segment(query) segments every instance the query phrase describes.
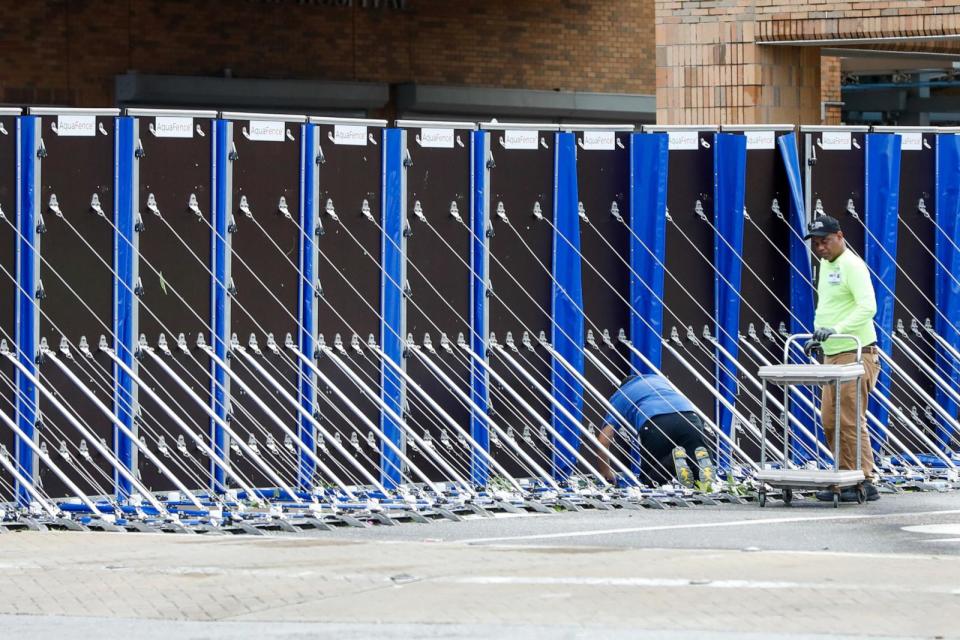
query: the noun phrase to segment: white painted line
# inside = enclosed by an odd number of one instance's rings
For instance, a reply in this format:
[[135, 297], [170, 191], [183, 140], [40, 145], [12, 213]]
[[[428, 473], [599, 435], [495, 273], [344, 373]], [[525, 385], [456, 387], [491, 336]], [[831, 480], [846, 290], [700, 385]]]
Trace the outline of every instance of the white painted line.
[[668, 525], [577, 531], [556, 533], [467, 539], [455, 542], [462, 544], [479, 544], [491, 542], [588, 537], [602, 535], [692, 529], [702, 529], [798, 523], [824, 521], [867, 520], [940, 515], [953, 515], [960, 514], [960, 510], [941, 510], [939, 511], [909, 512], [869, 515], [865, 514], [857, 515], [852, 514], [829, 516], [803, 517], [766, 518], [717, 522]]
[[960, 535], [960, 523], [951, 523], [947, 524], [932, 524], [901, 527], [903, 531], [914, 533], [939, 534], [942, 535]]
[[575, 586], [594, 587], [598, 586], [648, 588], [674, 588], [768, 590], [830, 590], [850, 592], [873, 591], [908, 593], [920, 593], [959, 594], [960, 590], [954, 587], [912, 586], [866, 582], [862, 583], [768, 581], [728, 579], [721, 580], [668, 578], [619, 577], [554, 577], [532, 576], [467, 576], [459, 578], [443, 578], [430, 580], [434, 583], [438, 582], [458, 584], [499, 586], [510, 585], [535, 586]]

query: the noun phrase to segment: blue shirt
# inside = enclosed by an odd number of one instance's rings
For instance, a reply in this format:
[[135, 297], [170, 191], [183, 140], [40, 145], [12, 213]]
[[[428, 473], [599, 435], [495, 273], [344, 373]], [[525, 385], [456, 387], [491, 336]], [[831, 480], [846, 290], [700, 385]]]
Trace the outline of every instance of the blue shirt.
[[[650, 418], [668, 413], [689, 412], [695, 411], [694, 405], [674, 388], [664, 377], [657, 375], [645, 375], [632, 378], [612, 395], [608, 402], [637, 429]], [[619, 429], [621, 422], [611, 413], [606, 416], [605, 422]]]

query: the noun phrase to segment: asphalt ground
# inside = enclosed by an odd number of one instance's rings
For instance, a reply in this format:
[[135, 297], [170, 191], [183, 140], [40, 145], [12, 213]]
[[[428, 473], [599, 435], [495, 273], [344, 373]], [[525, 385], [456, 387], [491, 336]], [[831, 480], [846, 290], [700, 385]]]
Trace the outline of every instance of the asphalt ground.
[[563, 513], [338, 530], [307, 535], [249, 536], [24, 532], [0, 534], [0, 638], [183, 638], [187, 640], [233, 638], [677, 638], [960, 638], [960, 492], [886, 495], [879, 502], [839, 507], [807, 500], [786, 508], [780, 502], [681, 509]]

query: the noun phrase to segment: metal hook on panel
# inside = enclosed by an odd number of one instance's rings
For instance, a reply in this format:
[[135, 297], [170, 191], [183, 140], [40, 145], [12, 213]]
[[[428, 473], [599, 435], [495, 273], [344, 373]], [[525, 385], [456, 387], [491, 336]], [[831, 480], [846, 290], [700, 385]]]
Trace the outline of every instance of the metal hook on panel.
[[143, 232], [145, 229], [145, 224], [142, 215], [138, 212], [135, 217], [134, 231], [137, 233]]
[[199, 220], [202, 220], [203, 216], [202, 212], [199, 206], [199, 202], [195, 194], [191, 193], [188, 200], [188, 209], [192, 212], [197, 216]]
[[541, 147], [545, 149], [549, 149], [549, 145], [544, 137], [540, 137], [540, 143]]
[[286, 138], [291, 141], [295, 141], [295, 137], [294, 136], [289, 128], [287, 128], [286, 131]]
[[98, 128], [99, 132], [103, 135], [108, 135], [108, 133], [105, 128], [102, 122], [98, 122]]
[[922, 197], [920, 197], [917, 206], [917, 210], [925, 217], [929, 219], [931, 216], [925, 204], [925, 199]]
[[[231, 161], [235, 161], [239, 159], [239, 155], [237, 151], [235, 143], [231, 141], [231, 149], [228, 154], [228, 159]], [[245, 128], [244, 129], [244, 133], [246, 133]]]
[[743, 211], [743, 215], [744, 219], [748, 221], [751, 220], [751, 219], [746, 206], [744, 206]]
[[711, 145], [709, 141], [707, 141], [705, 137], [700, 137], [700, 146], [706, 149], [710, 149]]
[[235, 217], [231, 214], [228, 221], [227, 230], [227, 234], [235, 234], [238, 230]]
[[64, 217], [59, 205], [58, 199], [55, 193], [51, 193], [48, 203], [48, 209], [52, 212], [58, 217], [62, 218]]
[[246, 195], [242, 195], [239, 202], [238, 209], [248, 218], [252, 219], [253, 215], [249, 205], [249, 202]]
[[139, 297], [143, 297], [144, 293], [144, 289], [142, 279], [138, 277], [135, 284], [134, 290], [133, 292], [135, 296]]
[[771, 210], [779, 219], [784, 220], [785, 218], [783, 213], [781, 209], [777, 198], [773, 198], [771, 204]]
[[823, 205], [822, 200], [818, 198], [815, 202], [814, 211], [814, 216], [821, 216], [826, 215]]
[[859, 219], [859, 215], [855, 207], [854, 200], [851, 198], [849, 198], [845, 210], [853, 217], [856, 219]]
[[205, 137], [205, 133], [203, 129], [199, 123], [198, 122], [195, 126], [196, 133], [201, 137]]
[[152, 193], [148, 193], [147, 201], [146, 206], [153, 214], [159, 217], [162, 215], [158, 207], [158, 204], [154, 194]]
[[328, 198], [325, 205], [325, 212], [329, 217], [335, 221], [339, 221], [332, 198]]
[[625, 149], [625, 147], [623, 143], [620, 138], [621, 137], [616, 137], [615, 140], [616, 146], [620, 149]]
[[534, 203], [532, 214], [535, 219], [540, 220], [544, 219], [541, 206], [539, 200]]
[[[495, 159], [492, 151], [488, 152], [488, 157], [486, 163], [486, 169], [492, 169], [496, 167]], [[503, 144], [503, 139], [501, 136], [501, 144]]]
[[4, 135], [8, 135], [8, 131], [7, 131], [2, 123], [0, 123], [0, 134]]
[[146, 155], [145, 150], [143, 146], [142, 141], [138, 138], [134, 153], [134, 157], [137, 159], [143, 159]]
[[318, 152], [316, 158], [316, 164], [319, 165], [325, 164], [326, 160], [325, 155], [323, 151], [322, 146], [318, 144]]
[[373, 222], [375, 221], [374, 217], [372, 213], [368, 199], [363, 199], [361, 207], [361, 213], [368, 221]]
[[[506, 213], [505, 207], [502, 201], [498, 201], [496, 212], [496, 216], [504, 222], [509, 224], [509, 220]], [[537, 208], [535, 205], [534, 211], [536, 214]], [[537, 207], [539, 204], [537, 202]]]
[[379, 144], [378, 143], [373, 134], [374, 133], [368, 133], [368, 140], [371, 144], [375, 146]]
[[460, 214], [457, 202], [454, 199], [451, 203], [449, 212], [451, 217], [456, 221], [462, 224], [464, 222]]
[[287, 220], [292, 220], [292, 215], [289, 210], [285, 196], [280, 196], [277, 208], [279, 213], [283, 215]]
[[618, 203], [615, 201], [613, 201], [610, 208], [610, 214], [616, 221], [622, 223], [626, 223], [620, 211]]
[[106, 215], [101, 205], [100, 200], [98, 194], [94, 193], [91, 198], [90, 209], [95, 213], [104, 218], [106, 218]]
[[36, 229], [35, 229], [37, 234], [42, 234], [46, 233], [46, 227], [44, 219], [42, 214], [38, 214], [38, 219]]
[[583, 202], [578, 202], [578, 216], [581, 221], [585, 223], [589, 223], [589, 219], [586, 212]]
[[778, 332], [781, 337], [788, 337], [790, 334], [785, 321], [780, 321], [778, 328]]
[[586, 344], [594, 349], [599, 349], [599, 345], [596, 341], [595, 335], [592, 329], [588, 329], [586, 337]]
[[418, 199], [414, 202], [413, 213], [416, 218], [422, 222], [427, 222], [421, 203]]
[[665, 206], [665, 218], [667, 222], [673, 222], [673, 219], [670, 212], [669, 207]]
[[411, 155], [409, 149], [405, 149], [404, 152], [403, 166], [407, 168], [413, 166], [413, 160]]
[[695, 202], [694, 211], [697, 216], [703, 221], [708, 221], [702, 202], [699, 198]]
[[857, 149], [861, 149], [861, 147], [856, 137], [851, 136], [851, 143], [853, 147]]
[[456, 135], [456, 142], [459, 147], [464, 148], [465, 146], [464, 142], [463, 142], [461, 137], [458, 133], [458, 135]]
[[42, 136], [38, 142], [38, 146], [36, 154], [38, 158], [42, 159], [47, 156], [47, 151]]

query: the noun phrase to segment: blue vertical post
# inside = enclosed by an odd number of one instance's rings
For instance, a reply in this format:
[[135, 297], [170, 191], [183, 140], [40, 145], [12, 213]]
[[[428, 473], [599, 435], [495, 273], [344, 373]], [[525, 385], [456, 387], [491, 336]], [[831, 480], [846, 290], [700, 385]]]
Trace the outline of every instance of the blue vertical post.
[[[229, 340], [229, 319], [230, 305], [228, 288], [230, 251], [228, 225], [230, 215], [229, 206], [230, 170], [229, 151], [232, 134], [232, 123], [218, 118], [214, 123], [212, 174], [212, 195], [211, 210], [213, 214], [213, 232], [211, 240], [212, 272], [211, 290], [212, 326], [211, 344], [215, 354], [226, 363]], [[211, 394], [212, 410], [217, 417], [225, 421], [229, 419], [229, 403], [227, 375], [223, 368], [211, 361]], [[225, 431], [211, 418], [210, 425], [211, 446], [219, 459], [227, 460], [229, 450]], [[211, 460], [210, 468], [214, 491], [221, 492], [227, 488], [223, 468]]]
[[[114, 157], [114, 249], [113, 316], [114, 350], [119, 360], [132, 369], [136, 367], [134, 353], [137, 343], [136, 327], [135, 264], [136, 258], [134, 208], [135, 122], [133, 117], [119, 117], [114, 119], [116, 128]], [[133, 379], [117, 364], [113, 365], [115, 385], [113, 397], [115, 415], [132, 433], [135, 429], [136, 394]], [[113, 440], [116, 454], [121, 464], [132, 470], [134, 466], [133, 442], [118, 427], [114, 426]], [[124, 499], [130, 496], [132, 484], [115, 470], [114, 476], [117, 498]]]
[[[897, 244], [901, 148], [901, 136], [894, 134], [869, 134], [865, 136], [866, 149], [864, 222], [867, 230], [865, 241], [865, 260], [870, 270], [877, 302], [877, 312], [875, 319], [877, 326], [878, 345], [887, 355], [891, 353], [894, 324]], [[882, 424], [887, 424], [889, 418], [888, 409], [872, 396], [869, 401], [869, 409]], [[889, 389], [891, 382], [889, 365], [882, 361], [877, 383], [880, 389]], [[876, 437], [871, 440], [875, 450], [879, 451], [881, 438]]]
[[[789, 330], [792, 334], [812, 332], [814, 312], [811, 254], [802, 238], [806, 233], [806, 215], [796, 133], [788, 133], [777, 138], [778, 147], [789, 187], [788, 217], [785, 222], [791, 226], [789, 245], [790, 273], [789, 280], [791, 317]], [[816, 444], [795, 425], [791, 429], [791, 436], [795, 442], [803, 442], [806, 446], [792, 446], [791, 451], [794, 463], [802, 464], [812, 458], [810, 451], [816, 451]], [[819, 440], [823, 441], [822, 428], [807, 412], [798, 409], [799, 403], [791, 403], [793, 417], [800, 421]], [[803, 388], [795, 390], [814, 402], [814, 395], [812, 389]]]
[[[629, 243], [630, 281], [630, 341], [656, 367], [660, 366], [662, 357], [663, 303], [665, 270], [667, 186], [669, 153], [668, 149], [669, 137], [667, 133], [636, 133], [631, 135], [630, 160]], [[642, 453], [637, 440], [631, 440], [631, 469], [636, 474], [641, 473]], [[630, 352], [630, 368], [644, 374], [654, 373], [635, 353]]]
[[[714, 241], [716, 339], [719, 345], [735, 359], [739, 353], [740, 297], [742, 274], [746, 156], [746, 136], [720, 133], [715, 135], [714, 148], [714, 217], [717, 236]], [[734, 365], [717, 349], [715, 371], [719, 396], [732, 406], [736, 401], [738, 385]], [[717, 425], [728, 436], [732, 435], [733, 414], [719, 399], [716, 404]], [[730, 468], [729, 447], [724, 441], [720, 446], [718, 463], [721, 468]]]
[[[666, 224], [666, 210], [668, 167], [668, 133], [635, 134], [631, 134], [630, 165], [630, 201], [629, 222], [631, 233], [629, 246], [631, 315], [630, 320], [630, 339], [634, 346], [650, 360], [654, 366], [660, 367], [662, 352], [663, 307]], [[631, 366], [642, 373], [652, 373], [636, 355], [631, 353]]]
[[[582, 375], [584, 371], [584, 323], [578, 203], [577, 160], [575, 133], [560, 132], [556, 134], [554, 173], [554, 212], [551, 301], [552, 305], [552, 343], [557, 356], [562, 357]], [[578, 420], [574, 423], [554, 406], [551, 412], [551, 423], [558, 435], [575, 449], [579, 449], [583, 407], [583, 385], [553, 356], [551, 371], [552, 392], [556, 401]], [[569, 477], [576, 467], [576, 460], [572, 453], [556, 443], [553, 456], [553, 473], [555, 478], [562, 479]]]
[[[960, 136], [952, 134], [938, 134], [936, 145], [935, 219], [937, 224], [935, 239], [935, 253], [937, 260], [935, 271], [935, 303], [940, 312], [935, 315], [935, 331], [954, 349], [960, 350], [960, 333], [956, 328], [960, 312], [960, 285], [957, 281], [960, 276], [960, 215]], [[945, 376], [955, 389], [960, 388], [960, 371], [954, 358], [943, 348], [938, 346], [936, 353], [936, 362], [940, 371], [950, 372]], [[945, 420], [941, 420], [937, 433], [938, 444], [946, 451], [950, 451], [955, 434], [951, 425]], [[955, 419], [958, 414], [958, 403], [938, 385], [935, 400]]]
[[[487, 300], [487, 277], [489, 262], [489, 202], [488, 198], [489, 168], [487, 163], [490, 135], [485, 131], [474, 131], [472, 137], [471, 176], [471, 202], [470, 223], [472, 231], [470, 263], [472, 272], [470, 285], [471, 307], [470, 311], [471, 333], [470, 344], [473, 352], [482, 358], [487, 358], [487, 342], [489, 323]], [[471, 359], [471, 399], [485, 415], [489, 410], [489, 379], [486, 370]], [[488, 425], [476, 410], [471, 410], [471, 435], [480, 446], [489, 452], [490, 442]], [[489, 463], [473, 451], [471, 470], [471, 480], [478, 485], [486, 485], [489, 478]]]
[[[317, 197], [319, 186], [318, 143], [316, 125], [308, 123], [301, 125], [300, 191], [299, 284], [298, 315], [300, 325], [299, 332], [299, 350], [310, 358], [316, 349], [317, 313], [317, 300], [314, 287], [316, 278], [318, 201]], [[307, 417], [315, 415], [317, 402], [315, 376], [311, 367], [306, 363], [301, 363], [299, 374], [299, 401], [305, 412], [299, 419], [298, 435], [310, 450], [315, 450], [315, 428]], [[299, 450], [298, 488], [303, 491], [311, 491], [316, 464], [304, 451]]]
[[[40, 121], [35, 115], [18, 117], [17, 134], [17, 199], [16, 209], [18, 236], [16, 247], [16, 276], [18, 289], [16, 300], [16, 347], [19, 361], [33, 376], [37, 375], [39, 319], [39, 304], [37, 297], [40, 261], [39, 257], [40, 237], [38, 231], [38, 207], [40, 168], [37, 157]], [[16, 374], [16, 421], [27, 437], [34, 439], [38, 410], [38, 389], [17, 369]], [[35, 454], [17, 437], [16, 450], [18, 472], [33, 483], [35, 474]], [[29, 493], [17, 483], [17, 504], [28, 507], [31, 501]]]
[[[398, 365], [403, 366], [404, 331], [403, 313], [404, 256], [402, 247], [405, 205], [405, 181], [403, 161], [405, 146], [405, 131], [400, 129], [385, 129], [383, 136], [382, 213], [381, 266], [381, 343], [385, 356]], [[403, 411], [404, 383], [398, 371], [381, 362], [382, 402], [400, 416]], [[401, 481], [401, 461], [396, 452], [382, 444], [381, 449], [381, 482], [388, 488], [395, 488]], [[380, 418], [381, 429], [389, 440], [399, 447], [403, 447], [403, 436], [400, 424], [383, 411]]]

